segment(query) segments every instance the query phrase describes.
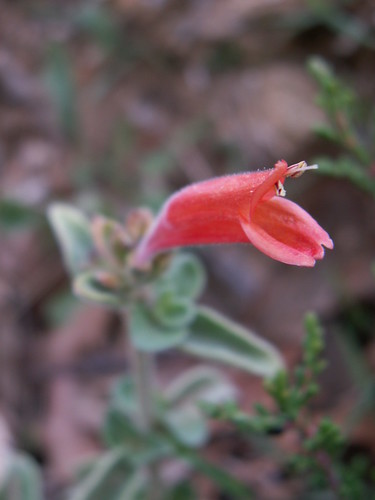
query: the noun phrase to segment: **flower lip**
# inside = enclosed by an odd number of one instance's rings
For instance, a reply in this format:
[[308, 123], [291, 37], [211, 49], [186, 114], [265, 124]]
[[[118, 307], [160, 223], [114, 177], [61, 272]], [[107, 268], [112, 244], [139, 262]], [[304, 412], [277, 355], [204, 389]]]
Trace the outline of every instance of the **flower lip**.
[[263, 253], [276, 260], [289, 264], [311, 267], [315, 265], [316, 260], [324, 258], [324, 246], [329, 249], [333, 249], [333, 243], [327, 232], [304, 210], [295, 203], [284, 198], [276, 196], [263, 203], [259, 203], [249, 220], [243, 214], [240, 220], [242, 228], [251, 243]]

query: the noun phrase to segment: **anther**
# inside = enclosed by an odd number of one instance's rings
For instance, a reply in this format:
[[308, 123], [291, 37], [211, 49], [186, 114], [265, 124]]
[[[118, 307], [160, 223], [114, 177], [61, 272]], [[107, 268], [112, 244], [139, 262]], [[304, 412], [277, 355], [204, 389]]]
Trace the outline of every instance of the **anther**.
[[296, 178], [302, 175], [305, 171], [309, 170], [313, 170], [318, 168], [318, 164], [310, 165], [309, 165], [304, 161], [299, 162], [299, 163], [288, 166], [286, 174], [286, 177], [289, 177]]
[[279, 180], [275, 183], [275, 187], [276, 195], [278, 196], [285, 197], [286, 195], [286, 191], [281, 180]]

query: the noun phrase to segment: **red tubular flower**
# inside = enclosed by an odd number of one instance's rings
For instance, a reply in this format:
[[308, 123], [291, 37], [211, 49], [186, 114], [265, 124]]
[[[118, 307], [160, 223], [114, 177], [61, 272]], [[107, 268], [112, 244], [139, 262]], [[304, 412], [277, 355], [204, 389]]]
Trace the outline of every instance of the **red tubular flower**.
[[261, 251], [273, 259], [289, 264], [301, 266], [314, 266], [316, 260], [324, 258], [324, 250], [322, 245], [332, 250], [333, 243], [329, 236], [309, 214], [296, 204], [284, 198], [285, 192], [283, 184], [286, 177], [297, 177], [306, 170], [318, 167], [310, 166], [303, 162], [290, 166], [283, 160], [279, 160], [272, 169], [220, 177], [190, 185], [172, 195], [166, 202], [152, 225], [141, 241], [135, 253], [135, 263], [140, 266], [145, 264], [160, 252], [175, 247], [220, 243], [250, 242]]

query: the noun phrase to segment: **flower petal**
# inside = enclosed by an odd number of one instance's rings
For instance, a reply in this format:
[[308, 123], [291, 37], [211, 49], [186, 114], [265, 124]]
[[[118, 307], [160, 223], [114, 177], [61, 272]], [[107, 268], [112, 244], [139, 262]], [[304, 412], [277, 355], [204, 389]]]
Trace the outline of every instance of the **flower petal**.
[[[158, 252], [175, 247], [218, 243], [249, 242], [243, 231], [238, 216], [240, 210], [249, 213], [252, 195], [256, 189], [272, 176], [273, 180], [275, 168], [262, 171], [219, 177], [190, 185], [172, 195], [166, 202], [143, 240], [137, 249], [135, 257], [135, 262], [141, 265]], [[273, 185], [275, 181], [268, 182], [266, 191], [270, 191], [274, 195]], [[259, 193], [262, 197], [267, 193]]]
[[268, 176], [254, 191], [251, 198], [250, 209], [250, 217], [257, 206], [262, 200], [262, 202], [275, 196], [275, 184], [279, 181], [283, 182], [288, 168], [288, 165], [285, 160], [280, 160], [275, 164], [274, 169], [270, 170]]
[[287, 264], [312, 267], [317, 259], [322, 259], [324, 255], [323, 245], [329, 249], [333, 249], [333, 243], [329, 236], [309, 214], [296, 204], [286, 199], [274, 196], [272, 199], [259, 203], [255, 208], [250, 219], [245, 213], [240, 214], [240, 220], [242, 228], [252, 244], [268, 256]]
[[284, 160], [279, 160], [272, 169], [215, 178], [188, 186], [172, 195], [166, 202], [151, 226], [138, 245], [133, 255], [134, 265], [145, 266], [157, 253], [176, 247], [220, 243], [250, 242], [270, 257], [289, 264], [311, 266], [315, 265], [315, 260], [323, 258], [324, 252], [322, 245], [332, 249], [333, 244], [328, 235], [304, 210], [297, 205], [276, 195], [284, 192], [283, 183], [286, 177], [294, 177], [316, 166], [308, 166], [304, 161], [289, 167]]

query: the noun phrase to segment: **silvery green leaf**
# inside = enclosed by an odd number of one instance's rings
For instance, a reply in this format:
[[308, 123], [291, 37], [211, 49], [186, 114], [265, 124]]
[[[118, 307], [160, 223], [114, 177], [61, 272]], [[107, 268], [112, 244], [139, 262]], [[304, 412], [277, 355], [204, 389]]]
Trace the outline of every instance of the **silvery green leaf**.
[[181, 349], [196, 356], [227, 364], [247, 371], [257, 375], [270, 377], [276, 374], [284, 366], [281, 357], [277, 350], [268, 342], [249, 330], [207, 307], [199, 307], [196, 317], [190, 326], [190, 333], [179, 347]]
[[117, 290], [103, 286], [96, 271], [87, 271], [76, 276], [73, 282], [73, 290], [76, 296], [87, 302], [111, 308], [117, 309], [124, 305], [123, 297], [121, 295]]
[[17, 453], [14, 453], [10, 460], [5, 479], [2, 488], [0, 485], [0, 500], [42, 500], [43, 496], [42, 491], [42, 484], [41, 475], [38, 467], [34, 460], [26, 455]]
[[204, 444], [208, 436], [208, 426], [206, 418], [198, 408], [190, 405], [188, 406], [166, 412], [163, 419], [164, 423], [168, 429], [181, 444], [191, 447], [198, 447]]
[[142, 304], [134, 304], [129, 311], [129, 330], [132, 342], [136, 349], [143, 351], [155, 352], [178, 346], [186, 337], [189, 331], [185, 328], [168, 328], [156, 320], [146, 306]]
[[225, 401], [236, 399], [236, 391], [234, 385], [230, 383], [228, 379], [218, 370], [214, 368], [206, 366], [198, 366], [184, 372], [173, 381], [165, 390], [165, 399], [168, 406], [174, 408], [193, 404], [196, 405], [201, 402], [214, 403], [221, 403]]
[[81, 211], [67, 204], [59, 203], [55, 203], [48, 208], [48, 218], [60, 246], [65, 264], [69, 272], [74, 275], [83, 270], [87, 267], [94, 253], [94, 244], [91, 236], [90, 225], [88, 220]]
[[165, 425], [178, 441], [186, 446], [195, 447], [201, 446], [206, 440], [208, 436], [208, 426], [207, 419], [200, 409], [199, 404], [203, 402], [217, 403], [235, 399], [235, 389], [223, 375], [216, 369], [204, 366], [199, 367], [195, 367], [182, 374], [167, 387], [164, 395], [166, 408], [163, 417], [162, 417]]
[[192, 254], [184, 253], [180, 253], [175, 255], [169, 268], [166, 272], [156, 283], [156, 287], [158, 287], [162, 290], [166, 289], [171, 291], [174, 295], [187, 298], [194, 300], [201, 294], [204, 288], [206, 281], [205, 271], [199, 259]]
[[109, 447], [114, 448], [121, 446], [127, 449], [134, 449], [144, 447], [145, 441], [145, 437], [137, 427], [136, 424], [131, 417], [118, 408], [109, 408], [104, 423], [103, 433], [104, 439]]
[[184, 297], [177, 296], [169, 290], [159, 295], [152, 311], [153, 317], [162, 325], [169, 329], [185, 328], [193, 319], [195, 315], [195, 307], [191, 300]]
[[124, 376], [115, 384], [112, 392], [110, 402], [110, 406], [119, 409], [124, 413], [128, 415], [133, 418], [137, 414], [138, 408], [138, 403], [137, 396], [133, 379], [129, 376]]
[[135, 471], [130, 475], [126, 479], [123, 486], [113, 500], [148, 500], [147, 487], [149, 483], [147, 476], [144, 470], [138, 470], [140, 471]]
[[116, 498], [116, 496], [123, 487], [125, 479], [128, 475], [132, 473], [132, 468], [125, 453], [121, 447], [110, 451], [101, 456], [91, 468], [72, 490], [68, 500], [99, 500]]

